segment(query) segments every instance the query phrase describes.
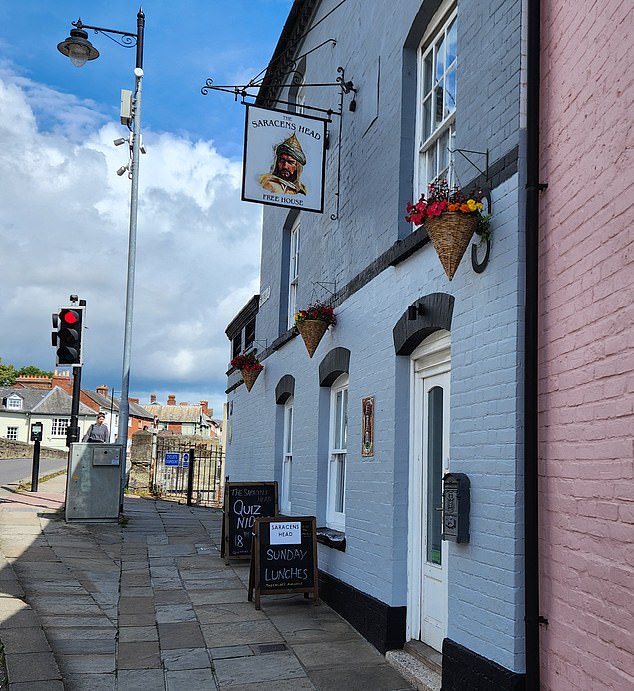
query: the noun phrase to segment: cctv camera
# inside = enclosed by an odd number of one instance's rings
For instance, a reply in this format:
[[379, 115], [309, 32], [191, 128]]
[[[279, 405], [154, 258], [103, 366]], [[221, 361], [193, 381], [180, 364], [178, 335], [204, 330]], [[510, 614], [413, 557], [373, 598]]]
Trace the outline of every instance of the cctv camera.
[[118, 176], [122, 176], [127, 170], [128, 169], [127, 166], [122, 166], [116, 171]]
[[122, 137], [114, 140], [114, 144], [115, 146], [119, 146], [125, 143], [126, 143], [127, 139]]

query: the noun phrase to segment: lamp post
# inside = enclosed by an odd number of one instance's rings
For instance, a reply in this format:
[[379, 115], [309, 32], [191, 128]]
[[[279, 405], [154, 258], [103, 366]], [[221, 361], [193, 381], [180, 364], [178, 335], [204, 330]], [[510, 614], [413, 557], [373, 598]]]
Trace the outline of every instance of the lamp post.
[[136, 47], [135, 83], [130, 118], [133, 124], [132, 129], [128, 120], [128, 127], [132, 130], [131, 139], [131, 158], [129, 166], [129, 176], [131, 180], [128, 256], [127, 273], [122, 378], [118, 426], [118, 443], [123, 446], [121, 467], [120, 512], [123, 508], [123, 500], [126, 475], [126, 463], [129, 417], [129, 383], [135, 271], [138, 198], [139, 157], [141, 149], [141, 102], [145, 16], [141, 8], [137, 15], [137, 33], [131, 33], [83, 24], [80, 18], [71, 24], [75, 28], [70, 31], [70, 36], [57, 45], [58, 50], [70, 59], [75, 66], [80, 67], [99, 56], [98, 50], [90, 43], [86, 29], [103, 34], [122, 47]]

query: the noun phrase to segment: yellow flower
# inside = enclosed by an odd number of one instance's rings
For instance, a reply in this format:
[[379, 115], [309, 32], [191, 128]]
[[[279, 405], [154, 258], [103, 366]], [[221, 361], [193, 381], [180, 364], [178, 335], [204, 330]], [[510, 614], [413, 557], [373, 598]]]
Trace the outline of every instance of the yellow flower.
[[467, 202], [468, 207], [471, 212], [475, 211], [477, 208], [477, 204], [475, 200], [473, 199], [468, 199]]
[[482, 210], [483, 208], [483, 204], [482, 202], [478, 202], [476, 205], [476, 207], [478, 210]]

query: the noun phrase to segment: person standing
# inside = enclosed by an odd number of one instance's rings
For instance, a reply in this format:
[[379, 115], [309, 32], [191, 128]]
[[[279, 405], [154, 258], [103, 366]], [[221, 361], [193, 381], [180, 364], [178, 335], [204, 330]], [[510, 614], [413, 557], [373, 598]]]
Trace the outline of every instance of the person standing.
[[109, 431], [107, 425], [104, 424], [105, 418], [105, 414], [101, 411], [97, 416], [97, 423], [92, 423], [82, 440], [83, 442], [94, 443], [107, 443], [109, 440]]

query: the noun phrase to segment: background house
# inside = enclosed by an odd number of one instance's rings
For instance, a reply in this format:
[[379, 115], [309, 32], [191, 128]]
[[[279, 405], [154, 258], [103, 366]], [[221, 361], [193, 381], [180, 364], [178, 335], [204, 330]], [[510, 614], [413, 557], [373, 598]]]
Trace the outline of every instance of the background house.
[[176, 403], [176, 395], [169, 395], [166, 406], [156, 402], [156, 397], [152, 393], [150, 403], [144, 406], [145, 411], [154, 419], [154, 425], [159, 431], [166, 430], [179, 435], [195, 435], [207, 437], [218, 437], [218, 422], [212, 420], [213, 411], [208, 410], [208, 401], [202, 401], [197, 405], [190, 405], [186, 402]]
[[[80, 402], [96, 412], [104, 412], [106, 416], [105, 423], [110, 431], [110, 442], [115, 444], [118, 432], [119, 399], [114, 396], [114, 391], [110, 392], [107, 385], [101, 385], [94, 391], [86, 389], [80, 389]], [[58, 386], [72, 397], [73, 383], [71, 372], [63, 370], [56, 370], [52, 377], [26, 375], [16, 378], [15, 386], [23, 388], [50, 389]], [[149, 427], [154, 424], [154, 418], [139, 403], [139, 399], [129, 397], [129, 413], [128, 440], [138, 431]]]
[[539, 276], [539, 409], [539, 508], [541, 517], [539, 551], [541, 613], [548, 624], [541, 625], [542, 689], [589, 689], [603, 691], [634, 688], [634, 336], [634, 208], [631, 203], [634, 186], [634, 148], [631, 136], [634, 101], [633, 13], [631, 3], [610, 0], [598, 7], [585, 0], [573, 6], [561, 0], [547, 0], [542, 7], [541, 181], [549, 186], [540, 194]]
[[[31, 424], [42, 423], [43, 428], [42, 446], [51, 448], [66, 449], [66, 430], [70, 422], [72, 399], [66, 392], [57, 386], [53, 390], [18, 387], [0, 387], [0, 435], [10, 440], [30, 443]], [[92, 423], [96, 421], [96, 412], [80, 402], [78, 421], [81, 438]]]

